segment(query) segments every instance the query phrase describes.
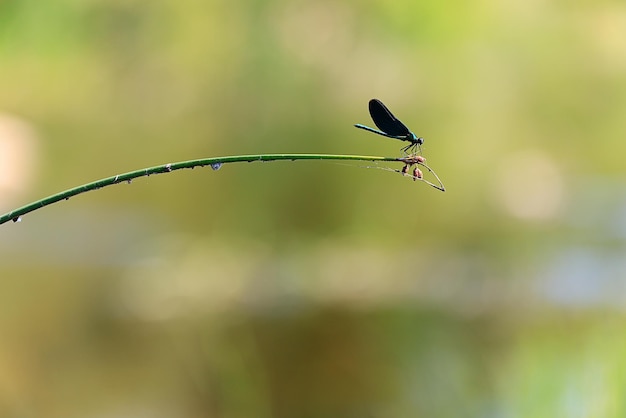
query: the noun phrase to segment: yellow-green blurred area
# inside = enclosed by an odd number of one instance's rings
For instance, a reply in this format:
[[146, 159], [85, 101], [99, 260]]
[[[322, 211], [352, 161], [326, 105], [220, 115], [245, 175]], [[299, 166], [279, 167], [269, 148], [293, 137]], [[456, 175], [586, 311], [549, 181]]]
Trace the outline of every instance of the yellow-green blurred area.
[[353, 128], [354, 122], [372, 125], [367, 109], [368, 99], [379, 98], [424, 141], [423, 154], [448, 188], [445, 193], [378, 168], [400, 169], [401, 165], [310, 161], [230, 164], [215, 172], [208, 167], [142, 178], [65, 200], [0, 227], [0, 417], [207, 417], [230, 418], [405, 417], [626, 417], [626, 4], [622, 1], [507, 1], [153, 0], [4, 0], [0, 2], [0, 212], [84, 183], [157, 164], [218, 156], [266, 153], [318, 153], [399, 156], [403, 143]]

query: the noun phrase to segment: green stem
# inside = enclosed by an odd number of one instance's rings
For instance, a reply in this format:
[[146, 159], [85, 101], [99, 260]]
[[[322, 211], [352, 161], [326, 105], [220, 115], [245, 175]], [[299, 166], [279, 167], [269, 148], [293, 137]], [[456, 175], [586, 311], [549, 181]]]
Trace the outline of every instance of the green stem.
[[[12, 220], [16, 223], [25, 214], [52, 204], [89, 191], [124, 182], [130, 183], [133, 179], [154, 174], [166, 173], [182, 169], [207, 166], [217, 169], [224, 164], [240, 162], [271, 161], [288, 160], [292, 161], [301, 160], [341, 160], [364, 161], [399, 162], [407, 164], [417, 164], [408, 157], [390, 157], [343, 155], [311, 154], [262, 154], [260, 155], [249, 155], [208, 158], [166, 164], [125, 173], [106, 178], [82, 185], [50, 196], [34, 202], [0, 216], [0, 225]], [[435, 174], [440, 185], [438, 186], [424, 180], [428, 184], [444, 192], [444, 186]], [[434, 173], [429, 167], [422, 163], [417, 163], [427, 168], [430, 172]]]

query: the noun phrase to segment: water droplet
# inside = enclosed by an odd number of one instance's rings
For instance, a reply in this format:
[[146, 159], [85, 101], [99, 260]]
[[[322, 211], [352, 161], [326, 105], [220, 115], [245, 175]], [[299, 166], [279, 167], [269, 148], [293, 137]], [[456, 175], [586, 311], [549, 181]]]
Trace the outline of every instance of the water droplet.
[[222, 163], [212, 163], [211, 166], [212, 169], [216, 171], [220, 169], [222, 167]]

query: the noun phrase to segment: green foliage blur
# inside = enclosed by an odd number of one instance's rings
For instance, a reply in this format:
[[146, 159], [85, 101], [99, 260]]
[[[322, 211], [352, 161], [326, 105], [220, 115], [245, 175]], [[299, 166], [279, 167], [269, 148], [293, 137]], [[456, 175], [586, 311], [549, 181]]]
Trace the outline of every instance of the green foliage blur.
[[623, 417], [626, 413], [626, 336], [626, 262], [626, 4], [618, 0], [561, 2], [359, 1], [91, 0], [0, 0], [0, 211], [5, 212], [42, 197], [103, 177], [159, 164], [213, 156], [267, 153], [322, 153], [399, 156], [402, 143], [352, 128], [353, 123], [371, 124], [366, 102], [378, 97], [425, 142], [424, 155], [446, 185], [445, 194], [380, 168], [400, 166], [350, 163], [292, 162], [238, 164], [153, 176], [86, 194], [26, 215], [22, 222], [0, 226], [0, 417], [148, 416], [153, 417]]

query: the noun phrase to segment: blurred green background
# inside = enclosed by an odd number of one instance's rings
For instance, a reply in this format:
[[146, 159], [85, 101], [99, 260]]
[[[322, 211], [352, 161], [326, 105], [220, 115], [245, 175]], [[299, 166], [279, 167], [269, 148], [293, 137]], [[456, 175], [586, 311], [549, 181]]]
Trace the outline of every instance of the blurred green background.
[[0, 416], [5, 417], [620, 417], [626, 416], [626, 152], [626, 4], [622, 1], [462, 1], [100, 0], [0, 0], [0, 209], [5, 212], [34, 200], [102, 177], [168, 162], [223, 155], [304, 152], [395, 156], [403, 143], [354, 129], [352, 123], [371, 124], [366, 101], [376, 96], [425, 141], [424, 154], [449, 190], [445, 193], [380, 170], [323, 162], [233, 164], [217, 172], [204, 168], [151, 177], [89, 193], [26, 215], [22, 222], [0, 226]]

